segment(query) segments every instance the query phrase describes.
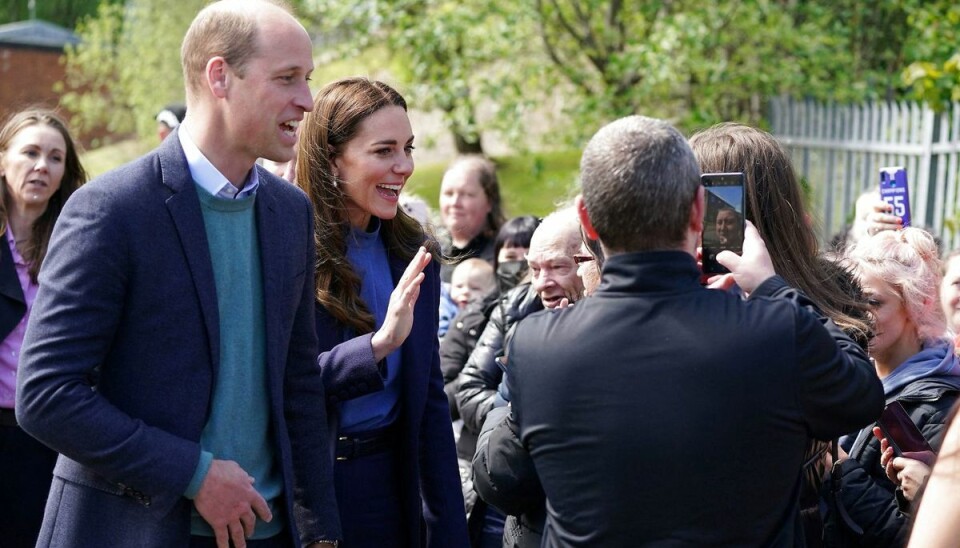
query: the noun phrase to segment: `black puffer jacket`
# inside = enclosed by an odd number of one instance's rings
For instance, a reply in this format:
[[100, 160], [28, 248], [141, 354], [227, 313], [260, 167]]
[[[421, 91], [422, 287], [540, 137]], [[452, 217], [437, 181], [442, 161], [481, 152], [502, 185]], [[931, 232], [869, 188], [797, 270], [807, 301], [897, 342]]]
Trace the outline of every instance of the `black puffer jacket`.
[[[895, 494], [896, 486], [889, 480], [880, 464], [880, 442], [873, 436], [871, 424], [859, 433], [849, 452], [849, 457], [835, 466], [832, 474], [841, 473], [842, 490], [839, 498], [853, 522], [864, 530], [862, 535], [851, 534], [845, 527], [845, 539], [839, 543], [836, 539], [825, 538], [825, 546], [850, 546], [895, 547], [904, 546], [908, 537], [910, 517], [902, 512], [898, 505]], [[936, 377], [918, 379], [905, 387], [894, 399], [899, 401], [935, 451], [939, 450], [945, 430], [945, 422], [960, 393], [960, 377]], [[830, 477], [825, 480], [825, 490], [829, 487]]]
[[469, 305], [454, 317], [447, 332], [441, 340], [439, 351], [440, 355], [440, 366], [444, 381], [444, 389], [449, 402], [452, 420], [460, 419], [459, 410], [456, 403], [456, 394], [459, 387], [459, 374], [463, 370], [479, 339], [493, 311], [500, 301], [498, 292], [494, 291], [484, 296], [481, 301]]
[[534, 467], [533, 461], [520, 440], [517, 426], [510, 416], [510, 407], [497, 407], [489, 412], [478, 440], [477, 449], [473, 459], [474, 487], [481, 498], [507, 515], [504, 529], [503, 548], [540, 548], [546, 516], [545, 495]]
[[458, 454], [468, 459], [472, 459], [476, 446], [476, 440], [487, 414], [494, 405], [498, 387], [503, 375], [502, 370], [495, 360], [502, 353], [504, 341], [507, 333], [518, 321], [532, 313], [544, 309], [540, 299], [529, 283], [520, 285], [506, 293], [492, 313], [474, 350], [459, 377], [459, 385], [456, 398], [459, 411], [464, 424], [458, 444]]

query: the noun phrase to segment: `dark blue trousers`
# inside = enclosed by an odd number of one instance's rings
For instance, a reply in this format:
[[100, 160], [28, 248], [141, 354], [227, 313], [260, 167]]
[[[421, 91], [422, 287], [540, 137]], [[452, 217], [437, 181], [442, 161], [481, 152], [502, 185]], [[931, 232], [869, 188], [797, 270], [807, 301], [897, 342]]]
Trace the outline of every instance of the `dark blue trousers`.
[[[294, 545], [289, 536], [288, 531], [284, 531], [273, 537], [266, 539], [247, 539], [246, 544], [248, 548], [292, 548]], [[191, 536], [189, 548], [217, 548], [215, 537]]]
[[0, 546], [12, 548], [34, 548], [41, 526], [46, 502], [52, 479], [52, 473], [57, 457], [57, 453], [48, 448], [16, 426], [0, 426]]
[[401, 496], [398, 458], [395, 449], [348, 460], [335, 462], [335, 485], [344, 539], [343, 545], [352, 548], [406, 548], [405, 526], [401, 521]]

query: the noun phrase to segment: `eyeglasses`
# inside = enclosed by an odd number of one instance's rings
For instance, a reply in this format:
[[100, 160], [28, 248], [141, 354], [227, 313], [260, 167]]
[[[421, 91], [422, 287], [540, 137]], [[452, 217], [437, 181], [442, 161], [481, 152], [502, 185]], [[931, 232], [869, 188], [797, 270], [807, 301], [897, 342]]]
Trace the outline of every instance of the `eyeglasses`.
[[576, 264], [580, 264], [591, 261], [595, 260], [594, 256], [587, 254], [577, 254], [573, 255], [573, 259]]

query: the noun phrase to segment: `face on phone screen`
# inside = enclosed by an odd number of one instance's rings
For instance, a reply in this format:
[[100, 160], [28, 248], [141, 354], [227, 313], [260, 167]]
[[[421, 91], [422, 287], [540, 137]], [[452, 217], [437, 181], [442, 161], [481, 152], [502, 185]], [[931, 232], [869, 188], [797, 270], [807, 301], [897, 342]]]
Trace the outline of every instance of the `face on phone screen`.
[[742, 253], [744, 226], [743, 203], [743, 173], [726, 173], [724, 174], [704, 174], [701, 179], [705, 188], [706, 202], [703, 234], [702, 235], [702, 256], [703, 272], [710, 274], [727, 272], [726, 268], [716, 262], [716, 255], [723, 250], [730, 250], [738, 254]]

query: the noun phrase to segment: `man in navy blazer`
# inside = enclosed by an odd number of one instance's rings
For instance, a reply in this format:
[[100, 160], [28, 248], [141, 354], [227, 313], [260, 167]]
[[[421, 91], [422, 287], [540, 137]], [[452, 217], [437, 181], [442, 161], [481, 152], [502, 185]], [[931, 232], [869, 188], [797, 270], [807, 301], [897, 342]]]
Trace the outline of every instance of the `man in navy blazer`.
[[60, 453], [47, 506], [39, 546], [277, 546], [333, 546], [340, 534], [329, 456], [323, 382], [316, 363], [317, 343], [314, 325], [314, 243], [311, 205], [300, 190], [254, 165], [259, 156], [280, 162], [292, 159], [296, 125], [313, 105], [307, 81], [313, 68], [311, 40], [289, 12], [269, 2], [226, 1], [213, 4], [198, 13], [181, 47], [189, 113], [181, 126], [155, 151], [86, 185], [68, 202], [55, 229], [44, 266], [21, 357], [17, 407], [18, 418], [24, 429]]

